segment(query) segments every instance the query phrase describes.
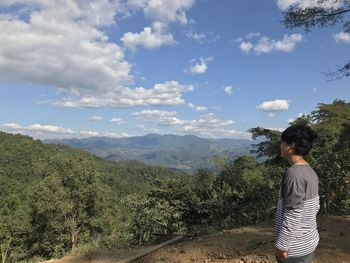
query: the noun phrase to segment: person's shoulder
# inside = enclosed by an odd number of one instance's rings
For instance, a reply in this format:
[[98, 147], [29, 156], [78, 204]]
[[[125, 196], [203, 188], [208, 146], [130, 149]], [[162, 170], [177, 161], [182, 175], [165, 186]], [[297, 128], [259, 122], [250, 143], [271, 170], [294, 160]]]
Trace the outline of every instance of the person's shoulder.
[[285, 181], [288, 182], [293, 182], [304, 183], [308, 181], [313, 180], [313, 178], [318, 178], [317, 174], [315, 172], [312, 167], [308, 164], [304, 165], [294, 165], [290, 167], [286, 170]]
[[311, 164], [305, 163], [307, 164], [296, 164], [291, 166], [287, 169], [287, 173], [293, 173], [305, 170], [313, 169], [312, 168], [310, 165]]
[[298, 181], [302, 180], [303, 176], [303, 171], [300, 170], [301, 165], [295, 165], [291, 166], [286, 170], [285, 181], [288, 182], [294, 181]]
[[286, 170], [286, 177], [293, 176], [295, 176], [297, 173], [297, 169], [295, 165], [291, 166]]

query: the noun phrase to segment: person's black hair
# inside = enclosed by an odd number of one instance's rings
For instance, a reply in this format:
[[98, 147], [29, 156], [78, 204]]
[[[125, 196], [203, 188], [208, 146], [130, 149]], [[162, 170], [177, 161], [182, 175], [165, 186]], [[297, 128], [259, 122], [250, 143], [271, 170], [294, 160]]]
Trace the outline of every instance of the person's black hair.
[[285, 142], [289, 145], [293, 144], [295, 145], [294, 149], [294, 153], [297, 155], [306, 156], [310, 151], [313, 145], [313, 143], [317, 138], [318, 136], [316, 132], [308, 126], [303, 124], [297, 124], [289, 127], [284, 131], [283, 132], [281, 136], [281, 140]]

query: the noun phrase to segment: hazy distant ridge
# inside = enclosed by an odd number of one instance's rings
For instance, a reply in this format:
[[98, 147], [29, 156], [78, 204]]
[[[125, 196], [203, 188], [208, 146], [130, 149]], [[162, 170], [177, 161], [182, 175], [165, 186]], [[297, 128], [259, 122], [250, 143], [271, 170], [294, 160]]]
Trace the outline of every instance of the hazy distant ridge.
[[184, 170], [189, 172], [201, 168], [210, 167], [208, 160], [216, 155], [222, 156], [225, 155], [234, 157], [246, 154], [250, 154], [251, 141], [246, 139], [206, 139], [191, 135], [180, 136], [176, 135], [167, 135], [148, 134], [148, 135], [123, 138], [91, 137], [93, 138], [78, 139], [46, 140], [45, 143], [54, 143], [63, 144], [86, 150], [103, 158], [116, 161], [121, 160], [139, 160], [147, 164], [158, 165]]

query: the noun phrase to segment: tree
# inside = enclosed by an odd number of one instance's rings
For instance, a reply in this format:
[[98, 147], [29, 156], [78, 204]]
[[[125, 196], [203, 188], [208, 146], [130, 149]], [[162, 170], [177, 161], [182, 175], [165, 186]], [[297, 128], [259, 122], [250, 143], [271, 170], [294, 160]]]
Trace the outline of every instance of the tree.
[[150, 166], [134, 161], [127, 161], [116, 163], [98, 158], [89, 153], [66, 146], [58, 145], [48, 145], [27, 136], [8, 134], [0, 131], [0, 262], [4, 263], [25, 262], [30, 262], [45, 258], [57, 257], [73, 250], [78, 253], [97, 246], [110, 247], [121, 243], [127, 225], [130, 220], [130, 211], [121, 205], [122, 198], [132, 193], [146, 193], [150, 191], [152, 183], [158, 178], [185, 178], [183, 173], [155, 166]]
[[212, 197], [213, 195], [213, 185], [216, 179], [216, 175], [207, 169], [199, 169], [195, 172], [194, 177], [194, 188], [199, 196], [204, 199], [208, 199]]
[[[350, 10], [350, 1], [346, 0], [318, 0], [316, 4], [312, 6], [305, 8], [297, 4], [292, 5], [284, 14], [284, 18], [283, 23], [289, 28], [304, 27], [305, 31], [309, 32], [311, 28], [317, 26], [321, 28], [327, 27], [334, 26], [339, 23], [343, 23], [343, 31], [346, 33], [350, 33], [350, 22], [349, 18]], [[334, 72], [328, 73], [332, 79], [337, 79], [350, 76], [350, 61], [344, 65], [340, 67]]]
[[[31, 197], [32, 211], [32, 218], [34, 227], [32, 252], [43, 255], [47, 257], [62, 255], [70, 250], [74, 250], [79, 241], [84, 242], [88, 241], [92, 231], [92, 223], [102, 211], [98, 211], [98, 195], [104, 191], [100, 189], [98, 181], [98, 173], [92, 157], [88, 158], [66, 152], [58, 152], [48, 158], [37, 171], [42, 179], [33, 189]], [[40, 167], [37, 163], [36, 167]]]
[[312, 154], [313, 158], [312, 165], [319, 176], [320, 182], [321, 211], [325, 213], [344, 214], [349, 211], [350, 196], [349, 195], [350, 189], [349, 176], [350, 172], [349, 161], [349, 153], [350, 143], [348, 135], [350, 119], [350, 103], [336, 99], [333, 103], [329, 104], [320, 103], [317, 109], [311, 113], [314, 125], [313, 127], [317, 132], [319, 137], [316, 142]]
[[[349, 213], [350, 207], [350, 168], [349, 164], [350, 152], [350, 142], [349, 138], [350, 126], [350, 103], [340, 100], [336, 100], [329, 104], [323, 103], [319, 103], [317, 109], [308, 115], [301, 116], [290, 124], [304, 123], [314, 129], [318, 135], [318, 139], [315, 141], [314, 146], [307, 158], [319, 177], [320, 186], [319, 190], [322, 213], [341, 214], [345, 214]], [[280, 133], [275, 131], [258, 127], [250, 130], [254, 139], [260, 136], [264, 136], [266, 140], [255, 145], [254, 153], [256, 153], [260, 156], [267, 157], [265, 164], [272, 167], [276, 172], [278, 167], [283, 167], [284, 162], [281, 163], [278, 154], [279, 150], [278, 148]], [[273, 172], [271, 178], [276, 176], [276, 180], [278, 175]]]
[[291, 125], [299, 125], [297, 124], [307, 125], [311, 126], [312, 122], [312, 118], [311, 115], [307, 114], [302, 114], [302, 115], [298, 117], [294, 120], [288, 123]]
[[201, 222], [203, 217], [201, 215], [202, 209], [200, 209], [199, 200], [192, 190], [188, 181], [177, 178], [167, 178], [157, 180], [153, 183], [152, 188], [147, 194], [136, 194], [130, 195], [125, 198], [124, 203], [129, 209], [132, 219], [128, 227], [128, 241], [132, 244], [142, 244], [150, 240], [153, 234], [186, 233], [190, 231], [192, 226]]
[[[26, 238], [31, 231], [30, 216], [28, 203], [24, 197], [26, 194], [16, 180], [10, 179], [0, 175], [0, 258], [2, 263], [7, 263], [18, 262], [27, 259], [27, 253]], [[16, 193], [20, 192], [20, 194]]]
[[317, 110], [311, 112], [310, 117], [312, 121], [310, 123], [311, 127], [315, 129], [318, 135], [318, 138], [315, 143], [314, 148], [312, 152], [312, 157], [318, 160], [327, 159], [329, 155], [332, 155], [335, 149], [334, 147], [337, 143], [341, 134], [343, 133], [344, 125], [350, 121], [350, 103], [340, 100], [334, 100], [332, 104], [319, 103], [317, 109]]
[[277, 131], [260, 127], [255, 128], [251, 128], [249, 131], [252, 135], [253, 140], [256, 140], [258, 138], [263, 137], [266, 139], [256, 144], [252, 144], [253, 148], [250, 153], [257, 154], [257, 158], [267, 158], [267, 162], [273, 164], [281, 165], [286, 164], [280, 156], [281, 131]]

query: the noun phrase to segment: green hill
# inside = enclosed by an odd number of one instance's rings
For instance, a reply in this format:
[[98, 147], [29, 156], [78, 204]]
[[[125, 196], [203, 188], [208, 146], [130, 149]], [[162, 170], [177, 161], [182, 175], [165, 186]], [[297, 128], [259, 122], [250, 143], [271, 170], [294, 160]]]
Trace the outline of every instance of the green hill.
[[96, 244], [104, 246], [120, 240], [128, 220], [128, 211], [123, 210], [122, 201], [125, 196], [135, 193], [147, 192], [153, 182], [163, 178], [185, 178], [184, 174], [161, 167], [151, 166], [135, 161], [112, 162], [102, 159], [82, 150], [76, 149], [62, 145], [46, 144], [26, 136], [9, 134], [0, 132], [0, 243], [3, 262], [20, 262], [39, 257], [48, 258], [61, 255], [73, 250], [80, 244]]

